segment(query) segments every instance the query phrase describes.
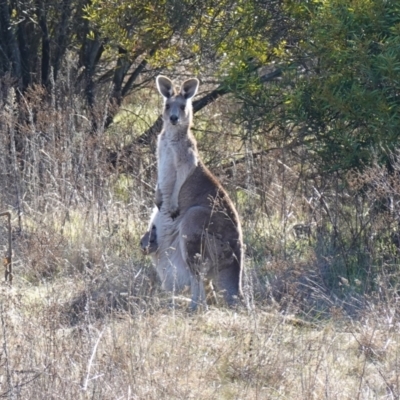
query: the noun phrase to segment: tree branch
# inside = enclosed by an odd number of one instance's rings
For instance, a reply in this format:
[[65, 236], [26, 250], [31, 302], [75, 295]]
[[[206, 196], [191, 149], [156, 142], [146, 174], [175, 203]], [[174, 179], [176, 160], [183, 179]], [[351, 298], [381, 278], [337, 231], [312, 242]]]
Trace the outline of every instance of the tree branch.
[[[155, 143], [155, 139], [162, 128], [162, 118], [160, 115], [152, 126], [143, 133], [132, 143], [126, 146], [119, 152], [111, 152], [108, 157], [108, 161], [115, 167], [116, 167], [120, 159], [128, 159], [133, 153], [135, 146], [151, 145]], [[200, 99], [193, 102], [193, 108], [194, 114], [220, 97], [233, 91], [228, 86], [221, 84], [215, 89]], [[282, 69], [277, 69], [260, 77], [260, 81], [263, 83], [269, 82], [282, 75]]]
[[[227, 86], [222, 84], [215, 89], [200, 99], [193, 102], [193, 112], [195, 113], [199, 111], [209, 104], [213, 102], [220, 97], [233, 91]], [[162, 119], [160, 115], [153, 125], [137, 138], [136, 143], [143, 145], [149, 145], [156, 135], [161, 131], [162, 125]], [[269, 82], [282, 75], [282, 69], [277, 69], [260, 77], [260, 81], [263, 83]]]

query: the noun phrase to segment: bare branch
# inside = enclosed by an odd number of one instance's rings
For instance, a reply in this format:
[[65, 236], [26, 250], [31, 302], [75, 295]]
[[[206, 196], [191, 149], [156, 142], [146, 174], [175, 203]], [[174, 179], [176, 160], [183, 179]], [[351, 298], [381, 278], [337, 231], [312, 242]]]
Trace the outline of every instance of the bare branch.
[[[119, 152], [109, 152], [108, 160], [115, 168], [119, 160], [124, 159], [128, 159], [133, 153], [135, 146], [140, 145], [140, 146], [145, 145], [153, 146], [155, 151], [155, 140], [162, 127], [162, 117], [159, 116], [152, 126], [139, 136], [136, 141], [126, 146]], [[232, 92], [232, 89], [222, 83], [215, 89], [200, 99], [193, 102], [193, 110], [195, 114], [209, 104], [213, 102], [220, 97], [224, 95]], [[282, 69], [277, 69], [260, 77], [260, 81], [263, 83], [269, 82], [282, 75]]]
[[[233, 91], [227, 86], [222, 84], [215, 89], [206, 95], [202, 98], [193, 102], [193, 112], [195, 113], [199, 111], [209, 104], [213, 102], [220, 97]], [[162, 127], [162, 119], [160, 115], [152, 126], [139, 136], [136, 142], [138, 144], [145, 145], [149, 145], [160, 131]], [[277, 69], [260, 77], [260, 82], [265, 83], [271, 81], [278, 77], [282, 74], [282, 69]]]

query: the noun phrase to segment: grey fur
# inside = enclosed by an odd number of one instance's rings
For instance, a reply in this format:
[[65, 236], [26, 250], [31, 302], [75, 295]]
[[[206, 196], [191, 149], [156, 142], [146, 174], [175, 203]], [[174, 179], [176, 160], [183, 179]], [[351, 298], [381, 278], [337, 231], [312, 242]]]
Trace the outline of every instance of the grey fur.
[[198, 79], [191, 79], [184, 82], [180, 90], [176, 92], [170, 80], [160, 75], [157, 79], [157, 86], [165, 101], [163, 116], [163, 129], [159, 135], [157, 152], [158, 170], [158, 178], [156, 192], [156, 204], [149, 225], [149, 230], [143, 237], [141, 243], [143, 253], [151, 255], [164, 289], [172, 291], [180, 291], [190, 285], [192, 298], [191, 307], [194, 311], [199, 303], [206, 306], [203, 279], [212, 279], [218, 290], [223, 291], [226, 302], [232, 306], [241, 294], [241, 279], [243, 267], [243, 246], [241, 226], [237, 212], [228, 195], [218, 181], [200, 160], [195, 139], [190, 130], [192, 122], [192, 111], [191, 98], [197, 93]]

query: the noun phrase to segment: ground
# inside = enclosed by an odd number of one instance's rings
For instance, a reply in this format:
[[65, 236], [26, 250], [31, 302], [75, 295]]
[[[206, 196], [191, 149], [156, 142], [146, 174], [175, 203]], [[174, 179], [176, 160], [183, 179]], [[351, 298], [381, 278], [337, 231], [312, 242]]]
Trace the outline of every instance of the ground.
[[91, 298], [76, 319], [71, 317], [75, 309], [71, 307], [87, 288], [75, 278], [64, 278], [45, 284], [34, 286], [16, 280], [14, 287], [2, 286], [0, 309], [1, 323], [0, 392], [3, 397], [27, 399], [161, 399], [394, 399], [399, 397], [400, 349], [400, 329], [395, 313], [395, 305], [368, 309], [356, 319], [351, 319], [333, 311], [330, 318], [310, 321], [282, 313], [276, 307], [258, 304], [251, 311], [243, 307], [236, 310], [213, 306], [207, 311], [191, 314], [181, 305], [173, 306], [144, 297], [133, 299], [132, 307], [99, 311], [101, 300]]

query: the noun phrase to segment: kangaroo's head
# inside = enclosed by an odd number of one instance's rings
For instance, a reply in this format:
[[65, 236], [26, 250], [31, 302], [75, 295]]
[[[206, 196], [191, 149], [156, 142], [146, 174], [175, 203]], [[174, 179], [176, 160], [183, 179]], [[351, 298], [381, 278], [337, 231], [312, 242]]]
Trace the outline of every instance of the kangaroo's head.
[[165, 101], [163, 115], [163, 119], [165, 124], [188, 126], [192, 123], [192, 106], [191, 99], [196, 95], [199, 84], [199, 80], [195, 78], [187, 80], [183, 83], [179, 91], [176, 91], [170, 79], [161, 75], [156, 78], [157, 87], [160, 93], [164, 98]]

